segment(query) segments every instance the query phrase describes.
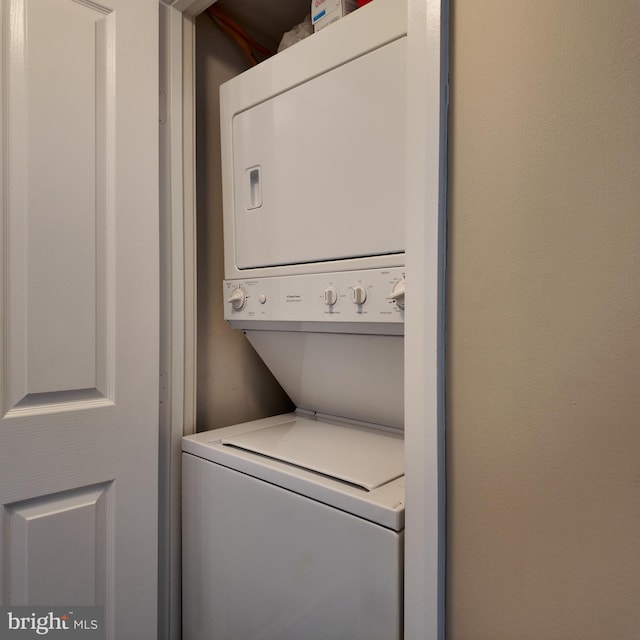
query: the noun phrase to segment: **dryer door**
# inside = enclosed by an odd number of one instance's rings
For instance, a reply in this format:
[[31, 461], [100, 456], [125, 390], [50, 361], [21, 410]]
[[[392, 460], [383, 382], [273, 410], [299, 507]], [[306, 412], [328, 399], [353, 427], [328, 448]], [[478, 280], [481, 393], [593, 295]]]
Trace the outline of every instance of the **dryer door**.
[[236, 266], [243, 269], [402, 253], [404, 249], [405, 46], [406, 38], [401, 38], [310, 80], [236, 115], [233, 120], [234, 211], [235, 222]]

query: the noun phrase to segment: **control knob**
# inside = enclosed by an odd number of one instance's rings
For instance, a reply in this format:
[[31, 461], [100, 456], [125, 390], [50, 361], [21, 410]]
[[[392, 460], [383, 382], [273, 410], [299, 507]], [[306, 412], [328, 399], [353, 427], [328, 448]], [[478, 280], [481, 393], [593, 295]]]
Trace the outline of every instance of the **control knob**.
[[367, 298], [367, 289], [362, 285], [355, 285], [352, 290], [352, 300], [354, 304], [360, 305], [364, 304]]
[[235, 310], [241, 310], [245, 306], [246, 300], [246, 296], [244, 291], [240, 288], [235, 288], [227, 301], [229, 302]]
[[390, 297], [396, 304], [400, 309], [405, 309], [405, 282], [404, 277], [395, 284]]
[[333, 286], [328, 286], [324, 291], [323, 297], [324, 299], [324, 304], [332, 308], [336, 303], [338, 298], [338, 294], [337, 289]]

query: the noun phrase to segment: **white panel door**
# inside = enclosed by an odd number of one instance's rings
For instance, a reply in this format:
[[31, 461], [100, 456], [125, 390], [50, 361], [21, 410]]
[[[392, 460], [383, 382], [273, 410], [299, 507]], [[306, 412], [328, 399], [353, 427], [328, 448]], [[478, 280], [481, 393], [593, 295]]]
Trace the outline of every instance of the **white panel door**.
[[0, 363], [0, 603], [4, 605], [104, 605], [106, 638], [155, 638], [157, 609], [158, 258], [158, 132], [157, 95], [158, 0], [3, 0], [0, 9], [0, 230], [2, 237]]

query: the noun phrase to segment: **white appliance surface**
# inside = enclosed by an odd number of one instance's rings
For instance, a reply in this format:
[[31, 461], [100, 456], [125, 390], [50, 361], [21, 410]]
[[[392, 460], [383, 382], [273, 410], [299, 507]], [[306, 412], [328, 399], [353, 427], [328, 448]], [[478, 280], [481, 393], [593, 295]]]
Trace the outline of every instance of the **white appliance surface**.
[[256, 453], [319, 473], [325, 476], [361, 487], [369, 491], [404, 475], [403, 454], [403, 439], [386, 434], [324, 423], [304, 418], [295, 418], [288, 422], [222, 438], [222, 444]]
[[404, 252], [403, 212], [405, 187], [404, 156], [405, 104], [400, 98], [405, 90], [405, 37], [309, 81], [237, 115], [233, 118], [233, 142], [236, 266], [243, 269], [346, 259]]
[[394, 297], [394, 292], [404, 292], [405, 283], [403, 267], [319, 273], [225, 281], [223, 290], [226, 302], [225, 317], [234, 327], [245, 329], [245, 335], [299, 409], [401, 430], [404, 422], [404, 340], [404, 309]]
[[403, 440], [397, 434], [366, 430], [361, 427], [309, 419], [292, 413], [272, 417], [185, 437], [183, 441], [183, 451], [268, 482], [393, 530], [400, 531], [404, 526]]
[[234, 327], [246, 329], [259, 326], [263, 329], [276, 328], [278, 322], [300, 322], [299, 330], [313, 330], [313, 326], [304, 323], [324, 323], [320, 330], [353, 333], [356, 326], [358, 333], [402, 334], [404, 330], [404, 313], [393, 297], [399, 288], [405, 284], [405, 271], [403, 266], [387, 268], [375, 268], [353, 271], [332, 271], [310, 274], [226, 280], [223, 285], [225, 300], [230, 301], [234, 296], [238, 299], [235, 305], [227, 304], [225, 308], [225, 317]]
[[403, 356], [404, 340], [402, 336], [389, 335], [345, 334], [293, 331], [269, 331], [247, 330], [246, 336], [297, 407], [308, 411], [397, 429], [400, 433], [404, 427]]
[[310, 498], [185, 452], [183, 461], [183, 635], [188, 640], [230, 639], [325, 640], [330, 638], [356, 640], [400, 640], [402, 624], [403, 531], [396, 532]]

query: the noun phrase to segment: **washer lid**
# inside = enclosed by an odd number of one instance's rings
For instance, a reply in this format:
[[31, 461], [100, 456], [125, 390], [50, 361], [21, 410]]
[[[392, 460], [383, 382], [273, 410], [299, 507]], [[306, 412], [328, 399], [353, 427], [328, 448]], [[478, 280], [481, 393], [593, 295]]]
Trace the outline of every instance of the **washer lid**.
[[403, 440], [398, 437], [351, 427], [339, 426], [298, 417], [291, 421], [226, 437], [221, 440], [222, 444], [258, 454], [361, 487], [369, 491], [404, 475]]

